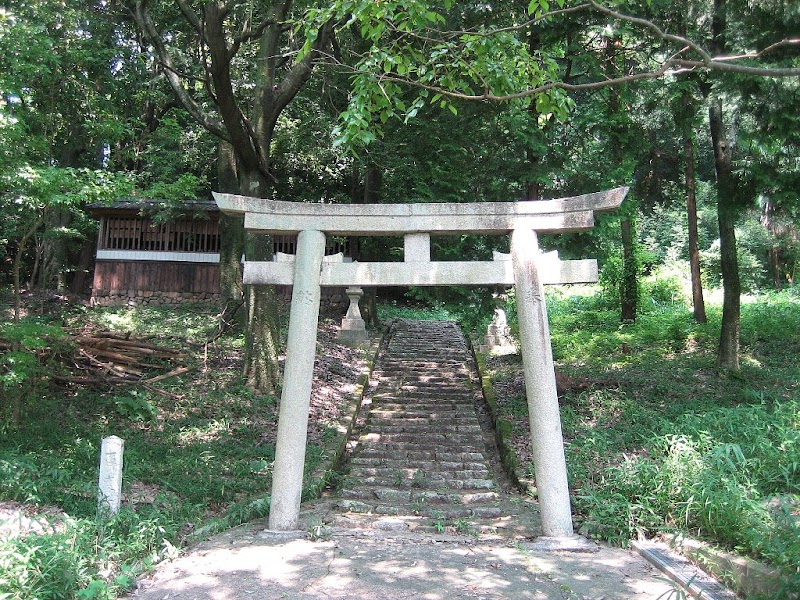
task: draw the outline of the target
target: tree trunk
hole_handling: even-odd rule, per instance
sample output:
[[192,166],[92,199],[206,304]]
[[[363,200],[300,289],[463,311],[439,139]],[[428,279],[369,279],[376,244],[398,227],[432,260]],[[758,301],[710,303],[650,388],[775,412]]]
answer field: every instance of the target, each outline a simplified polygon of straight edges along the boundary
[[246,289],[247,327],[247,338],[243,370],[243,374],[247,387],[268,394],[277,394],[280,384],[281,375],[278,361],[279,349],[279,328],[276,324],[278,300],[274,286],[258,286],[248,285]]
[[740,283],[735,231],[736,209],[735,187],[733,178],[729,140],[725,137],[725,128],[721,101],[713,97],[709,109],[709,118],[710,130],[714,152],[717,183],[721,271],[723,284],[723,313],[717,360],[718,369],[739,369],[740,301]]
[[[376,164],[371,162],[366,165],[364,177],[363,195],[357,194],[354,199],[356,203],[375,204],[380,202],[380,194],[382,182],[382,172]],[[377,288],[373,286],[363,287],[364,294],[359,303],[360,310],[365,323],[371,327],[378,327],[380,323],[377,307]],[[371,260],[375,258],[362,252],[359,243],[354,258],[356,260]]]
[[12,266],[14,291],[14,322],[19,324],[21,313],[21,287],[20,276],[22,257],[28,242],[35,234],[38,229],[44,221],[44,215],[40,215],[24,235],[19,242]]
[[[221,214],[219,224],[220,246],[220,284],[221,302],[224,307],[242,302],[243,296],[241,257],[244,253],[245,241],[243,217]],[[239,193],[239,184],[237,174],[236,158],[232,146],[221,139],[218,146],[217,177],[217,190],[223,193]]]
[[774,245],[768,251],[768,256],[771,272],[772,270],[773,280],[776,291],[782,291],[782,255],[780,247]]
[[[707,321],[702,285],[698,236],[698,225],[696,195],[695,158],[694,132],[693,121],[697,113],[697,107],[693,101],[691,91],[685,90],[680,101],[680,116],[679,120],[683,131],[684,145],[685,179],[687,212],[688,244],[694,320],[698,323],[706,323]],[[681,2],[679,9],[683,16],[680,22],[679,34],[685,37],[687,33],[687,23],[692,17],[689,2]]]
[[[245,303],[247,310],[246,349],[243,373],[247,386],[262,393],[275,394],[280,386],[280,371],[278,359],[281,339],[279,303],[275,286],[249,285],[245,287]],[[246,260],[272,261],[273,253],[272,237],[267,235],[246,233]],[[240,193],[257,197],[265,197],[269,187],[265,177],[259,172],[250,172],[240,178]]]
[[[243,322],[238,311],[245,301],[242,279],[242,267],[241,260],[245,250],[244,216],[235,216],[220,214],[219,222],[220,250],[219,276],[220,280],[220,303],[223,309],[218,318],[219,322],[215,338],[221,336],[238,321]],[[232,146],[221,139],[218,146],[217,175],[217,189],[223,193],[239,193],[236,159]]]
[[637,277],[637,269],[635,257],[635,244],[633,223],[629,217],[623,217],[620,224],[623,250],[623,275],[620,292],[621,296],[621,322],[630,323],[635,322],[637,314],[638,286]]
[[64,271],[67,266],[67,248],[69,240],[66,236],[60,233],[68,228],[71,222],[71,216],[68,211],[59,209],[49,211],[45,229],[52,234],[46,237],[42,237],[37,245],[37,264],[31,278],[31,287],[37,287],[41,289],[55,289],[61,292],[65,289]]
[[[720,257],[723,288],[723,311],[717,361],[718,368],[722,369],[739,370],[740,309],[740,283],[735,231],[737,189],[732,168],[732,147],[734,142],[726,134],[721,98],[711,96],[709,107],[709,125],[714,154],[717,183],[717,205],[720,242]],[[727,50],[726,35],[727,23],[726,16],[727,0],[714,0],[712,20],[712,37],[711,50],[717,54],[723,54]]]
[[[698,224],[696,198],[696,185],[694,163],[694,145],[690,121],[687,121],[684,128],[684,145],[685,179],[687,207],[689,259],[690,267],[694,318],[697,323],[707,323],[707,318],[705,308],[701,277],[700,258],[698,239]],[[689,104],[687,99],[684,104]]]
[[93,237],[84,240],[81,247],[81,252],[77,267],[70,283],[70,293],[79,296],[84,294],[88,286],[88,279],[93,258],[96,248],[96,239]]
[[[621,321],[625,323],[635,322],[637,314],[638,294],[638,268],[636,259],[635,232],[631,219],[628,215],[623,215],[621,222],[621,239],[623,254],[623,268],[622,279],[620,283]],[[609,90],[608,105],[608,112],[611,118],[618,122],[612,127],[609,139],[611,161],[614,166],[622,165],[623,159],[622,124],[618,121],[622,109],[621,105],[620,90],[613,88]],[[617,57],[616,49],[620,39],[613,37],[608,37],[605,42],[606,64],[606,70],[609,77],[613,78],[618,76]]]

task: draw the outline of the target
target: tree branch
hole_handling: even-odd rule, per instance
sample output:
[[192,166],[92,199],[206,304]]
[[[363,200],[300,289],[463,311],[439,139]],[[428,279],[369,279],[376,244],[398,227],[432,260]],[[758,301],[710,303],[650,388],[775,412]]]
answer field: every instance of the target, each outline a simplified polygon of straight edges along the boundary
[[259,168],[261,162],[258,157],[258,146],[247,124],[246,119],[238,103],[231,79],[230,66],[231,55],[227,45],[223,22],[225,13],[218,4],[210,3],[205,6],[204,17],[204,35],[211,59],[211,75],[216,95],[216,103],[226,129],[229,133],[229,140],[236,149],[237,153],[249,168]]
[[[391,75],[383,75],[377,78],[381,81],[388,81],[430,91],[448,98],[470,101],[485,101],[502,102],[526,98],[555,89],[561,89],[567,91],[580,91],[591,90],[649,79],[655,79],[663,77],[673,66],[672,62],[665,62],[660,68],[653,71],[642,72],[599,81],[576,84],[572,84],[562,81],[556,81],[545,84],[510,94],[494,94],[488,91],[481,94],[470,94],[453,91],[441,87]],[[372,74],[362,70],[359,74]]]
[[789,77],[800,76],[800,68],[758,67],[731,63],[736,60],[759,58],[765,54],[780,47],[791,46],[800,46],[800,38],[788,39],[772,44],[760,52],[743,54],[736,56],[715,56],[687,37],[668,33],[664,31],[651,21],[619,12],[611,9],[594,0],[588,0],[589,4],[597,11],[618,20],[627,22],[650,31],[659,39],[677,44],[678,46],[692,50],[699,56],[701,60],[675,60],[675,64],[688,68],[703,68],[711,70],[755,76],[766,77]]
[[154,49],[159,61],[164,67],[165,74],[178,100],[194,119],[209,132],[222,139],[231,142],[230,136],[223,124],[206,112],[202,108],[188,92],[183,83],[183,79],[175,65],[171,55],[156,28],[149,14],[147,7],[147,0],[137,0],[132,15],[137,24]]
[[176,0],[180,10],[186,19],[192,26],[198,34],[202,37],[203,33],[203,25],[198,15],[186,1],[187,0]]
[[263,21],[254,29],[250,29],[247,19],[243,24],[242,29],[238,35],[233,40],[231,47],[231,54],[234,55],[238,50],[242,44],[259,38],[269,26],[278,24],[275,20],[270,18]]

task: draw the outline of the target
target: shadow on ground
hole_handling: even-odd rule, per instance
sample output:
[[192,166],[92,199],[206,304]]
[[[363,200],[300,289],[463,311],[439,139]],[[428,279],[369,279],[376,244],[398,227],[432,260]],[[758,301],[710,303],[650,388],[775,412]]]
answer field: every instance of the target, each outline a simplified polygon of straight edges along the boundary
[[168,600],[307,599],[318,598],[351,599],[378,598],[382,600],[472,598],[544,599],[559,598],[649,598],[668,597],[672,587],[659,578],[659,573],[637,555],[626,550],[598,547],[596,552],[547,552],[526,547],[526,543],[491,537],[420,534],[371,530],[322,529],[313,531],[321,536],[312,540],[306,531],[277,536],[265,532],[266,522],[256,522],[227,532],[200,545],[182,557],[163,565],[150,577],[141,581],[137,590],[129,597],[138,600]]

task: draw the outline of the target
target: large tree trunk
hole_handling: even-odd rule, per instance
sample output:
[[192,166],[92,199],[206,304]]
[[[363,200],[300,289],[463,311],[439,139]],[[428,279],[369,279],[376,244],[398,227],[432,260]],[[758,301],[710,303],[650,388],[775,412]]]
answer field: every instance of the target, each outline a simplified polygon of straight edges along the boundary
[[[245,237],[243,217],[223,214],[219,217],[220,253],[219,273],[220,281],[220,302],[222,310],[218,318],[219,322],[214,339],[222,335],[236,323],[242,313],[238,312],[244,303],[244,292],[242,280],[242,268],[241,259],[245,251]],[[216,188],[223,193],[239,193],[236,159],[232,146],[221,139],[218,146],[217,175]]]
[[[698,223],[696,199],[696,183],[694,165],[694,142],[692,136],[691,121],[687,120],[684,129],[684,145],[685,179],[687,210],[689,257],[691,280],[694,318],[697,323],[707,323],[707,318],[705,308],[701,277],[700,258],[698,239]],[[685,103],[691,102],[687,99]]]
[[[246,287],[247,327],[247,338],[243,374],[247,386],[264,393],[276,394],[280,386],[281,375],[278,361],[280,337],[278,302],[275,286],[249,285]],[[250,248],[267,244],[271,245],[271,238],[267,236],[254,237]]]
[[[221,214],[219,223],[220,245],[220,282],[221,304],[226,307],[242,302],[243,297],[242,274],[241,258],[244,253],[245,243],[243,217]],[[239,183],[237,173],[236,159],[232,146],[221,139],[218,146],[217,177],[217,190],[223,193],[239,193]]]
[[[717,204],[720,239],[720,250],[721,272],[723,284],[723,312],[717,360],[717,368],[737,370],[739,366],[740,308],[740,283],[735,232],[735,221],[737,214],[737,188],[734,178],[732,166],[732,153],[734,140],[728,138],[725,126],[721,98],[711,95],[709,107],[709,125],[714,154],[717,183]],[[712,19],[712,38],[711,49],[720,56],[726,51],[726,0],[714,0]]]
[[[246,343],[243,365],[243,376],[247,386],[262,393],[275,394],[280,386],[280,370],[278,361],[281,337],[279,303],[274,286],[244,286],[242,280],[241,257],[246,256],[248,260],[271,260],[273,252],[271,236],[246,234],[242,216],[220,215],[220,287],[223,310],[220,316],[219,333],[223,332],[235,322],[238,309],[244,304],[245,308]],[[260,172],[246,171],[236,157],[233,147],[226,142],[220,141],[217,170],[218,178],[217,186],[220,191],[258,197],[266,197],[270,184]]]
[[709,108],[710,131],[714,150],[718,200],[718,219],[720,239],[720,256],[723,287],[723,313],[717,360],[717,366],[722,369],[739,369],[740,301],[740,283],[735,231],[736,209],[736,192],[733,180],[729,139],[725,137],[725,128],[721,101],[714,97]]
[[[280,315],[280,307],[275,286],[255,285],[245,286],[246,324],[246,349],[243,373],[248,386],[263,393],[276,393],[280,385],[280,371],[278,359],[281,342]],[[273,256],[272,236],[246,233],[246,260],[271,261]],[[240,182],[240,193],[257,197],[265,197],[269,188],[269,184],[260,172],[241,173]]]
[[44,221],[45,217],[42,213],[33,223],[20,240],[14,257],[12,269],[13,277],[14,299],[14,322],[19,323],[21,315],[21,285],[20,276],[22,260],[28,241],[33,237],[38,229]]
[[[31,278],[31,287],[37,287],[41,289],[55,289],[62,292],[65,287],[64,270],[67,265],[67,249],[68,239],[62,235],[51,235],[42,239],[37,246],[37,264]],[[60,232],[69,226],[71,219],[69,213],[63,210],[55,210],[50,212],[46,228],[49,232]]]

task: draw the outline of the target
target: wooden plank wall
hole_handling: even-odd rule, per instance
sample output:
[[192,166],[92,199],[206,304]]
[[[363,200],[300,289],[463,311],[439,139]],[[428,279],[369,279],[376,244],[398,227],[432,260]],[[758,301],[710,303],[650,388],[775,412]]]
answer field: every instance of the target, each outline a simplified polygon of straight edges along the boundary
[[105,250],[129,250],[199,252],[219,252],[219,239],[218,222],[214,220],[183,220],[165,223],[154,223],[148,218],[124,216],[119,217],[101,216],[98,248]]
[[194,293],[220,293],[219,277],[219,265],[212,263],[165,262],[145,261],[106,261],[98,260],[95,266],[93,289],[105,291],[118,290],[152,291]]

